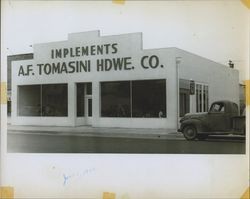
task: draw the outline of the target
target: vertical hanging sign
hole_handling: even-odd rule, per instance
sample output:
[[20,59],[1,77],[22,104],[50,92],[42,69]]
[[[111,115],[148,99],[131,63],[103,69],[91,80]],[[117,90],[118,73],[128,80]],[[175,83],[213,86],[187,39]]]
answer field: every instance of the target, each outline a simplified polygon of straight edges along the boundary
[[195,93],[195,81],[194,80],[190,80],[190,90],[189,88],[190,92],[190,95],[194,95]]

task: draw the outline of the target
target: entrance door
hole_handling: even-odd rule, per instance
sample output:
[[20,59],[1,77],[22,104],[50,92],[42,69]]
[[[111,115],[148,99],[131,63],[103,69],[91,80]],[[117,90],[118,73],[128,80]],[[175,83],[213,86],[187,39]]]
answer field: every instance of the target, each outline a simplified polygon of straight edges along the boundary
[[85,83],[85,115],[86,123],[87,125],[91,125],[92,123],[92,83]]
[[190,112],[190,99],[189,90],[187,89],[180,88],[179,99],[179,112],[180,110],[179,115],[181,117],[183,117],[185,114]]
[[91,97],[87,96],[86,98],[85,96],[85,103],[86,101],[85,106],[85,115],[86,123],[87,125],[91,125],[92,123],[92,95]]
[[79,125],[91,125],[92,123],[92,83],[77,83],[77,120]]

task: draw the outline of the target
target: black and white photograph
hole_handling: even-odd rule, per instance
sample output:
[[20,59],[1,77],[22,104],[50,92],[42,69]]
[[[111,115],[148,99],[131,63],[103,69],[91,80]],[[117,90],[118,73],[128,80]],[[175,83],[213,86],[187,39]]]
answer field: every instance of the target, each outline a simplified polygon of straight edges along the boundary
[[[201,52],[192,50],[192,42],[188,43],[184,38],[180,38],[185,45],[190,45],[190,51],[178,44],[164,45],[145,46],[145,31],[138,29],[139,32],[104,34],[100,26],[100,30],[85,31],[73,33],[65,33],[64,40],[51,41],[44,36],[42,42],[30,43],[30,50],[24,53],[11,54],[7,56],[8,72],[8,152],[49,153],[151,153],[240,154],[245,154],[245,96],[242,67],[246,64],[246,60],[235,52],[235,45],[239,46],[238,38],[234,41],[232,36],[226,38],[224,42],[232,42],[230,48],[222,46],[220,50],[210,46],[202,46],[208,38],[200,39],[199,32],[189,32],[197,43],[195,48],[210,48],[210,52],[206,54]],[[153,44],[158,32],[152,30],[153,34],[146,37]],[[209,58],[220,53],[220,58]],[[216,42],[219,38],[212,38],[210,42]],[[165,43],[166,38],[162,36],[161,40]],[[176,40],[176,36],[172,36],[171,40]],[[231,33],[235,32],[232,26]]]
[[68,39],[64,41],[36,44],[32,45],[34,52],[29,54],[9,55],[9,89],[10,99],[9,103],[8,150],[17,152],[48,152],[91,153],[235,153],[245,153],[244,85],[239,82],[239,70],[235,68],[233,61],[229,60],[228,65],[224,65],[176,47],[142,50],[143,33],[134,33],[108,36],[101,36],[99,31],[89,31],[87,32],[69,34]]
[[[20,163],[25,173],[31,160],[35,166],[30,173],[45,172],[45,175],[39,174],[45,188],[51,184],[55,189],[66,190],[65,195],[48,189],[48,197],[105,198],[118,198],[122,199],[141,198],[227,198],[232,193],[233,198],[243,193],[247,179],[238,182],[246,173],[249,135],[247,120],[248,107],[246,100],[249,75],[249,5],[244,1],[142,1],[120,0],[94,1],[18,1],[4,0],[1,4],[1,17],[2,25],[1,38],[1,72],[3,81],[7,81],[7,103],[2,114],[6,115],[6,131],[3,135],[4,149],[9,167],[4,181],[17,184],[19,197],[45,197],[45,193],[22,193],[19,178],[11,178],[10,170],[16,162],[21,162],[23,155],[27,160]],[[163,191],[161,185],[157,186],[159,178],[154,179],[136,190],[122,192],[126,183],[114,190],[118,195],[104,197],[106,193],[97,182],[105,174],[104,167],[110,173],[112,168],[118,168],[121,163],[128,166],[127,173],[136,174],[136,170],[141,169],[133,184],[140,181],[149,170],[155,168],[158,178],[161,171],[172,179],[175,173],[179,173],[177,178],[179,182],[185,165],[192,171],[187,175],[184,184],[193,176],[198,176],[200,191],[184,186],[183,192],[177,194],[177,182],[171,190]],[[219,182],[213,184],[215,176],[214,167],[219,174],[224,159],[231,167],[220,173],[224,176],[232,172],[233,168],[240,168],[242,175],[232,174],[232,179],[239,184],[230,190],[210,192]],[[81,181],[93,183],[86,185],[89,191],[81,192]],[[111,156],[122,158],[120,162],[116,159],[109,160]],[[136,158],[136,168],[132,167],[132,163]],[[170,187],[170,182],[167,178],[164,182]],[[118,180],[122,178],[116,169]],[[233,181],[226,182],[233,187]],[[22,171],[16,170],[16,176]],[[123,157],[129,157],[127,162]],[[87,162],[88,157],[93,161]],[[13,183],[10,179],[17,179]],[[234,158],[239,158],[238,163]],[[170,174],[173,167],[174,173]],[[103,164],[103,168],[98,167]]]

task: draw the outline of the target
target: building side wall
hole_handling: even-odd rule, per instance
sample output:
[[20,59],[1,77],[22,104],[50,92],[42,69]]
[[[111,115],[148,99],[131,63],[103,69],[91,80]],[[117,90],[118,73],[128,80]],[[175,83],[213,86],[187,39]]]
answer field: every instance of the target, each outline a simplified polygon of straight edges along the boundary
[[[203,83],[209,85],[209,107],[214,101],[221,100],[229,100],[234,102],[239,105],[239,74],[238,70],[233,69],[207,59],[179,49],[176,49],[176,55],[181,57],[181,62],[179,70],[180,70],[180,78],[190,80],[190,79],[195,80],[196,83]],[[195,112],[195,95],[192,96],[193,103],[192,108],[192,112]]]

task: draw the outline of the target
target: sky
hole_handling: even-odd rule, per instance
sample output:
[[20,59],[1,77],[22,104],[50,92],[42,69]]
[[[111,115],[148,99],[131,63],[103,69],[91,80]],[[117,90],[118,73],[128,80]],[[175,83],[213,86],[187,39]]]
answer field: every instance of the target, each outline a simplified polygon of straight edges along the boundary
[[175,47],[183,49],[215,61],[227,65],[230,59],[235,63],[235,68],[240,69],[240,81],[245,80],[249,63],[249,10],[239,1],[234,0],[224,1],[125,1],[125,4],[115,4],[109,1],[23,1],[3,0],[1,8],[1,51],[2,58],[1,65],[5,67],[7,55],[33,52],[32,45],[35,43],[44,43],[54,41],[66,40],[69,33],[89,31],[92,30],[100,30],[101,35],[112,35],[137,32],[143,32],[143,49],[171,47]]

